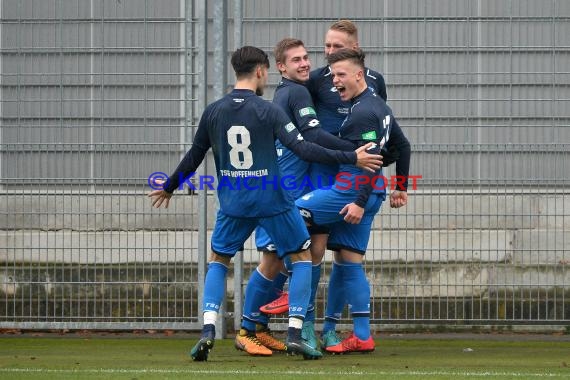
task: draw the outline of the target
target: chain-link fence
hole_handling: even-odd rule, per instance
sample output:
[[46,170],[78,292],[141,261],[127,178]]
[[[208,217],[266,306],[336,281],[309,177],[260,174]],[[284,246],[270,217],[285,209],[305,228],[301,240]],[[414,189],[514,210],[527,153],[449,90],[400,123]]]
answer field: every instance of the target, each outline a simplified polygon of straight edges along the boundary
[[[214,192],[178,192],[169,210],[152,210],[144,194],[150,190],[146,179],[153,173],[170,173],[189,146],[202,108],[230,88],[233,76],[226,60],[235,47],[250,43],[270,52],[279,39],[290,35],[304,40],[315,68],[324,64],[323,39],[329,24],[342,17],[355,21],[368,66],[384,74],[388,88],[388,102],[413,146],[411,174],[421,176],[404,209],[392,210],[385,206],[377,217],[366,257],[366,270],[372,286],[372,325],[379,327],[425,324],[458,325],[567,325],[570,318],[570,200],[569,195],[570,149],[570,4],[562,1],[407,0],[359,1],[196,0],[3,0],[1,4],[0,45],[0,328],[168,328],[199,329],[201,290],[215,206]],[[227,311],[233,312],[238,324],[242,288],[259,257],[250,244],[230,274]],[[331,256],[327,254],[317,305],[317,323],[322,317]],[[279,77],[272,63],[268,100]],[[211,160],[203,170],[212,174]]]

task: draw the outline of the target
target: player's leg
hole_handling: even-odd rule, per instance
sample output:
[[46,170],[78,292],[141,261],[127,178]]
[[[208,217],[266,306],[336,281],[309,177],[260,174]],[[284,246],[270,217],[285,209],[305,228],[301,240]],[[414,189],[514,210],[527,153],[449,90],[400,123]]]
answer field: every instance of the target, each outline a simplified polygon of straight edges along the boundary
[[333,226],[328,247],[339,251],[340,262],[342,266],[342,279],[346,300],[350,307],[350,314],[353,319],[354,329],[350,337],[335,346],[325,347],[326,351],[333,353],[360,352],[374,351],[374,342],[370,332],[370,286],[363,267],[363,261],[369,238],[374,215],[379,211],[383,198],[379,196],[371,195],[365,209],[365,213],[362,220],[359,224],[345,224],[341,230]]
[[[280,259],[280,271],[275,277],[271,286],[271,290],[265,303],[260,307],[260,311],[266,314],[280,314],[288,311],[288,294],[283,292],[284,285],[288,278],[288,273],[283,261]],[[255,239],[257,250],[263,254],[267,252],[276,254],[276,248],[266,231],[262,228],[258,227],[256,230]],[[263,255],[260,265],[262,265],[264,261]]]
[[[320,278],[321,267],[320,263],[322,262],[326,248],[329,230],[329,225],[342,222],[344,217],[338,213],[353,197],[349,198],[344,193],[333,190],[318,189],[301,197],[295,202],[309,228],[311,234],[312,242],[311,250],[313,266],[313,276],[311,305],[315,303],[316,292]],[[314,327],[311,321],[314,321],[314,314],[308,313],[305,325],[305,330],[304,338],[308,339],[313,347],[318,348],[318,341],[314,332]]]
[[315,349],[319,349],[319,343],[314,329],[315,315],[316,296],[321,275],[322,262],[326,248],[328,233],[328,229],[315,229],[309,226],[309,231],[311,234],[311,259],[312,263],[311,278],[311,295],[309,301],[309,305],[303,325],[302,333],[302,337],[309,345]]
[[204,322],[201,337],[191,350],[190,355],[194,361],[206,361],[209,353],[214,344],[215,332],[215,325],[221,304],[225,295],[225,286],[228,267],[232,258],[238,251],[242,249],[244,243],[252,232],[256,224],[256,219],[239,219],[232,218],[218,211],[216,222],[212,236],[211,245],[212,251],[205,279],[203,294],[203,312]]
[[310,239],[302,218],[296,208],[292,208],[290,211],[270,218],[265,218],[261,220],[263,226],[271,237],[277,247],[279,256],[283,257],[287,256],[291,263],[291,275],[289,285],[289,322],[287,348],[291,351],[301,354],[307,359],[317,359],[323,356],[319,351],[315,350],[307,345],[302,341],[301,334],[302,325],[307,311],[310,295],[311,271]]
[[289,295],[287,291],[284,291],[284,287],[290,275],[288,270],[284,265],[282,269],[274,280],[271,287],[272,289],[267,300],[267,303],[261,306],[259,310],[268,315],[280,314],[288,312],[288,305]]
[[341,340],[336,331],[336,326],[340,321],[346,302],[343,278],[343,267],[338,250],[334,252],[331,271],[329,277],[329,281],[327,289],[327,296],[322,335],[321,334],[322,346],[324,348],[337,345],[341,342]]
[[[273,337],[268,326],[269,318],[258,309],[266,302],[272,290],[273,278],[277,276],[282,264],[276,253],[264,252],[260,263],[249,278],[245,291],[245,297],[242,317],[241,328],[236,337],[236,347],[252,355],[268,355],[266,348],[275,351],[286,351],[286,344]],[[254,335],[257,339],[251,339]]]
[[339,251],[343,261],[343,278],[345,289],[352,289],[346,294],[347,302],[349,303],[350,313],[353,320],[354,328],[352,334],[335,346],[330,346],[325,348],[326,352],[335,353],[364,352],[374,351],[375,347],[374,342],[370,332],[370,286],[365,274],[362,261],[363,257],[362,253],[357,253],[346,250]]

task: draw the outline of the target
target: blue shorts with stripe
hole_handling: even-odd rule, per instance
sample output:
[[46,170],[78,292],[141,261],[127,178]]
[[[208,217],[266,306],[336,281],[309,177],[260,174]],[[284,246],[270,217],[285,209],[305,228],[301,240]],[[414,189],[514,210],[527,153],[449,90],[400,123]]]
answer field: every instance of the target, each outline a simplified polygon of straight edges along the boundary
[[277,247],[277,254],[281,258],[290,253],[296,253],[310,248],[310,238],[304,222],[296,207],[292,206],[289,210],[283,213],[269,217],[251,218],[238,218],[229,216],[218,210],[215,226],[211,240],[211,245],[212,251],[218,254],[233,257],[243,246],[245,242],[250,236],[258,225],[263,228]]
[[364,254],[367,248],[374,217],[380,210],[382,204],[385,198],[385,193],[372,193],[367,202],[362,220],[359,224],[349,224],[344,221],[344,215],[339,214],[340,210],[347,204],[354,202],[357,196],[354,192],[340,191],[333,188],[331,189],[319,189],[305,195],[300,198],[295,202],[301,213],[304,219],[313,225],[329,227],[330,231],[327,247],[333,250],[344,249],[359,253]]

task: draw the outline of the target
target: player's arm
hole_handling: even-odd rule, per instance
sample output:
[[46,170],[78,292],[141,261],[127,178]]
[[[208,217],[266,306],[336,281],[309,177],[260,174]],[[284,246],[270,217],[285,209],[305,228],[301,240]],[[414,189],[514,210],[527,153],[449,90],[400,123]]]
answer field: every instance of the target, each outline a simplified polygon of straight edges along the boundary
[[[364,209],[373,190],[373,182],[375,178],[380,172],[363,172],[357,182],[353,183],[353,186],[357,187],[358,191],[358,195],[354,202],[351,203],[344,206],[339,214],[344,215],[344,219],[347,223],[354,224],[359,224],[364,214]],[[375,153],[379,154],[380,152],[379,144],[376,144],[367,150],[371,153]]]
[[396,146],[399,153],[399,157],[396,161],[396,184],[395,188],[390,195],[390,204],[392,208],[398,208],[407,205],[407,194],[410,162],[411,156],[411,146],[403,131],[394,118],[391,130],[390,138],[388,142]]
[[393,117],[390,133],[390,137],[385,146],[391,145],[395,147],[398,152],[398,157],[396,160],[396,175],[403,180],[398,182],[395,190],[403,191],[407,191],[411,153],[411,146],[403,131],[395,119]]
[[275,137],[279,139],[281,143],[291,150],[301,158],[306,161],[317,162],[327,164],[352,164],[357,165],[365,170],[375,172],[381,165],[381,156],[368,153],[364,150],[369,146],[364,146],[354,151],[348,152],[328,149],[304,140],[301,134],[280,108],[275,107],[274,113],[275,117],[273,124]]
[[[397,174],[398,172],[398,165],[401,172],[396,183],[397,187],[390,196],[390,202],[392,207],[403,207],[407,202],[407,192],[410,151],[409,143],[403,133],[397,122],[393,116],[389,114],[390,122],[385,131],[381,134],[384,140],[384,147],[395,139],[397,146],[402,147],[402,161],[397,160]],[[356,224],[360,222],[364,213],[364,209],[374,186],[374,174],[366,172],[362,176],[359,182],[364,184],[358,186],[359,191],[355,201],[345,206],[339,213],[345,215],[344,220],[348,223]],[[379,130],[384,130],[382,121],[387,119],[379,116],[374,124],[378,125]],[[373,153],[378,153],[383,154],[379,147],[382,143],[378,140],[378,145],[370,150]],[[360,124],[365,125],[371,124],[372,122],[363,120]],[[364,116],[363,113],[358,116]],[[405,147],[407,143],[407,150]]]
[[289,106],[294,116],[294,122],[304,139],[310,142],[316,143],[326,148],[336,150],[351,151],[357,148],[351,141],[341,139],[326,131],[322,128],[318,119],[311,96],[307,89],[302,86],[297,86],[292,89],[289,99]]
[[380,73],[376,73],[376,83],[378,91],[378,95],[386,102],[387,102],[387,91],[385,82],[384,78]]
[[[409,171],[409,166],[411,154],[411,150],[409,142],[394,117],[391,114],[391,119],[388,131],[385,135],[388,139],[384,146],[390,144],[394,144],[399,148],[400,155],[396,162],[396,175],[395,188],[390,194],[390,204],[392,208],[398,208],[407,205],[407,194]],[[364,212],[364,208],[373,189],[372,176],[368,173],[364,173],[364,176],[368,176],[368,182],[359,189],[359,193],[355,202],[345,206],[341,212],[345,215],[345,220],[350,223],[359,223]]]
[[204,112],[201,119],[191,148],[186,154],[175,170],[164,185],[162,190],[155,190],[146,195],[151,198],[152,207],[159,208],[163,205],[167,209],[174,190],[178,188],[181,179],[187,178],[192,173],[194,173],[203,160],[207,152],[211,145],[208,134],[206,117]]

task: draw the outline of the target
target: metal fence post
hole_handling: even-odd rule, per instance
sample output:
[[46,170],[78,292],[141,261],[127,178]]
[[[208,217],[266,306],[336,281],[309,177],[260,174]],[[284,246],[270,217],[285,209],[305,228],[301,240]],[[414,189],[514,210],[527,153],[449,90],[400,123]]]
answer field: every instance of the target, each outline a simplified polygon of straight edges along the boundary
[[[233,314],[234,321],[234,328],[237,332],[241,325],[241,312],[243,305],[243,293],[241,288],[243,281],[243,252],[242,252],[234,257],[234,316]],[[234,0],[234,50],[242,46],[242,7],[243,5],[241,0]]]
[[[196,113],[200,114],[205,107],[207,100],[207,22],[207,4],[206,0],[199,0],[197,3],[197,14],[199,19],[197,36],[198,56],[197,63],[198,81],[197,85],[198,89],[198,109]],[[207,240],[207,191],[198,191],[198,278],[197,282],[198,286],[198,319],[200,324],[203,325],[203,288],[207,264],[208,253]],[[207,173],[207,160],[205,160],[201,169],[201,173]]]
[[[213,95],[214,99],[219,99],[225,95],[227,83],[227,28],[226,24],[227,20],[227,5],[225,0],[216,0],[213,4],[213,43],[214,47],[213,56],[213,74],[214,78],[213,87]],[[225,338],[227,330],[226,320],[227,304],[227,297],[224,297],[220,310],[216,327],[216,337]],[[227,290],[227,283],[225,287]]]

